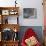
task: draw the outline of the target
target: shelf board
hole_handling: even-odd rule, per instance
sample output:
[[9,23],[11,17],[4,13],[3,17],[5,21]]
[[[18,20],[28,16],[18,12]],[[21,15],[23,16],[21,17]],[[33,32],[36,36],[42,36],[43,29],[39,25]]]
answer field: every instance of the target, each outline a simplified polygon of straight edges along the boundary
[[8,28],[12,29],[14,32],[14,29],[16,29],[18,33],[19,29],[19,26],[20,28],[19,24],[0,24],[0,28],[1,26],[0,30],[3,31],[3,29]]
[[8,10],[11,9],[9,10],[14,9],[18,10],[20,8],[18,7],[0,7],[0,10]]
[[9,15],[0,15],[3,16],[18,16],[18,14],[11,14]]
[[16,41],[11,40],[7,41],[1,41],[7,43],[12,42],[10,43],[15,42],[19,42],[19,40],[14,40]]

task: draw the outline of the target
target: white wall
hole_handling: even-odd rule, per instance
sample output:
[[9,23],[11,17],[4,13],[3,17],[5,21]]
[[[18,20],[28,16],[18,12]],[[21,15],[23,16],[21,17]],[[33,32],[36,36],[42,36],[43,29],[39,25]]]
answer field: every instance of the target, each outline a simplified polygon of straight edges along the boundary
[[0,6],[2,7],[6,6],[4,7],[14,6],[15,3],[13,2],[16,0],[0,0]]
[[[17,0],[19,7],[20,5],[19,15],[20,15],[19,20],[20,22],[18,23],[22,26],[43,26],[43,13],[42,8],[43,8],[42,4],[42,0]],[[24,19],[23,16],[23,8],[36,8],[37,10],[37,18],[35,19]],[[3,6],[1,7],[6,6],[14,6],[15,5],[14,1],[16,0],[8,0],[10,1],[6,0],[0,0],[0,6]]]
[[43,11],[42,7],[43,8],[42,4],[42,0],[26,0],[22,1],[17,1],[21,3],[22,8],[19,9],[28,8],[36,8],[37,10],[37,19],[24,19],[23,16],[23,10],[20,11],[21,15],[20,13],[20,24],[23,26],[43,26],[43,13],[42,9]]

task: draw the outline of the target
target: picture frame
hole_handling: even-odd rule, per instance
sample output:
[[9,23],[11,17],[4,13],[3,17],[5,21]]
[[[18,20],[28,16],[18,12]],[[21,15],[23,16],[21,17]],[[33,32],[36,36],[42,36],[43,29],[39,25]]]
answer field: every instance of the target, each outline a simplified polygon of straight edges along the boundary
[[2,10],[2,15],[9,15],[9,10]]
[[37,18],[37,9],[35,8],[23,8],[23,18],[29,19],[32,18]]

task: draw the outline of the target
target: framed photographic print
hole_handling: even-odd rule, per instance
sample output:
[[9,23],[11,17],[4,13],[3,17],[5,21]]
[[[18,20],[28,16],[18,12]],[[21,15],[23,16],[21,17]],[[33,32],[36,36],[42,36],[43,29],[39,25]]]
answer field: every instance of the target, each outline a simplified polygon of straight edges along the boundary
[[9,15],[9,10],[2,10],[2,15]]
[[23,17],[28,19],[29,18],[36,18],[37,16],[37,9],[35,8],[24,8],[23,11]]

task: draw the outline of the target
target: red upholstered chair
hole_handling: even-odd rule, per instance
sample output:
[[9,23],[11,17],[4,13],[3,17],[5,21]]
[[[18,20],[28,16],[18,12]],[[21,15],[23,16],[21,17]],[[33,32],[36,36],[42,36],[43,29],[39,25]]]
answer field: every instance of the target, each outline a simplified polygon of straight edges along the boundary
[[[35,32],[34,32],[32,28],[28,28],[25,33],[23,38],[22,39],[21,45],[23,46],[27,46],[25,42],[25,40],[33,36],[37,39],[37,36]],[[41,45],[38,40],[36,41],[38,41],[36,45],[34,46],[41,46]]]

